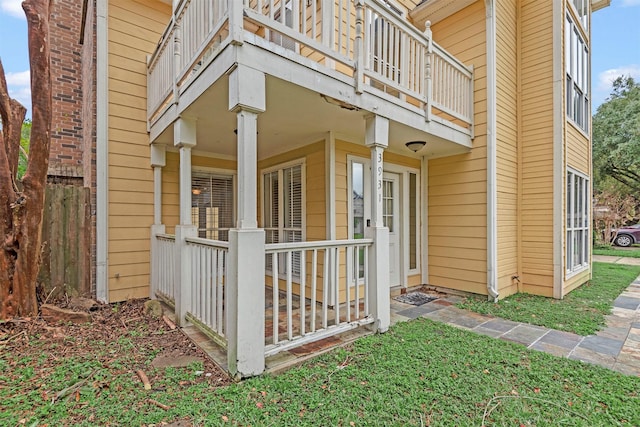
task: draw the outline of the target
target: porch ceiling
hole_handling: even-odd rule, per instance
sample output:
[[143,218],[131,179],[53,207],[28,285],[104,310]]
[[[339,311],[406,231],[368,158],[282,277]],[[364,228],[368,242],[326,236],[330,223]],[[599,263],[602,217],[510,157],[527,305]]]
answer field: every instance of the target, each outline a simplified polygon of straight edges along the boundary
[[[267,75],[266,86],[266,111],[258,116],[258,157],[262,159],[322,140],[329,131],[333,131],[336,138],[360,144],[364,144],[365,130],[365,118],[370,112],[337,105],[336,101],[323,97],[318,93],[286,81]],[[199,153],[205,153],[215,156],[232,159],[236,157],[236,115],[228,110],[229,88],[228,77],[224,76],[208,88],[184,111],[183,116],[197,118],[197,145],[194,150]],[[466,148],[397,122],[390,121],[389,150],[401,154],[413,157],[438,157],[466,152]],[[173,124],[163,131],[155,142],[173,146]],[[415,154],[405,147],[404,143],[415,140],[429,141],[427,146]]]

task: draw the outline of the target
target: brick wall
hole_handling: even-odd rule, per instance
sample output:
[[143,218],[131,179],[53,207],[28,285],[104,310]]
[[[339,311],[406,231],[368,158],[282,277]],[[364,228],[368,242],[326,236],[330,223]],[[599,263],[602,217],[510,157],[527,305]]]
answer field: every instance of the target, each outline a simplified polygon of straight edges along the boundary
[[96,61],[95,0],[53,0],[50,18],[51,63],[53,111],[50,155],[48,175],[48,182],[77,185],[90,188],[91,200],[90,284],[91,294],[95,297],[96,269],[96,241],[95,214],[96,210],[95,131],[95,67]]
[[83,170],[83,156],[82,91],[81,72],[82,62],[80,36],[82,21],[82,0],[53,0],[50,19],[51,63],[53,110],[50,159],[49,168],[49,175],[58,181],[66,179],[71,182],[76,181],[82,186]]

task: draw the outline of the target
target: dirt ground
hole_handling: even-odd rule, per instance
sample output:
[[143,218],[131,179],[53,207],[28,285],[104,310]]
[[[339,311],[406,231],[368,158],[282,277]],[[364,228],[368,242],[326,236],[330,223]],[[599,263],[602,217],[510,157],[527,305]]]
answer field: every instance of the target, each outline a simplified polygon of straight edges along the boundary
[[[114,369],[112,362],[127,353],[128,368],[131,375],[136,375],[137,369],[145,372],[152,384],[162,378],[164,369],[149,369],[149,360],[154,357],[167,360],[184,356],[194,357],[202,361],[205,375],[198,376],[194,382],[208,381],[212,387],[230,384],[230,378],[176,327],[161,317],[154,317],[144,311],[144,298],[116,304],[96,304],[90,308],[73,307],[69,300],[57,301],[56,306],[89,312],[92,322],[78,325],[70,324],[49,324],[41,318],[19,319],[0,323],[0,353],[9,352],[12,361],[23,361],[36,354],[47,354],[46,360],[38,362],[31,358],[38,366],[34,366],[35,375],[46,375],[57,363],[58,359],[76,357],[83,359],[99,360],[105,369]],[[134,352],[121,347],[123,338],[131,341]],[[121,370],[112,374],[123,374]],[[108,351],[104,349],[116,349],[116,351]]]

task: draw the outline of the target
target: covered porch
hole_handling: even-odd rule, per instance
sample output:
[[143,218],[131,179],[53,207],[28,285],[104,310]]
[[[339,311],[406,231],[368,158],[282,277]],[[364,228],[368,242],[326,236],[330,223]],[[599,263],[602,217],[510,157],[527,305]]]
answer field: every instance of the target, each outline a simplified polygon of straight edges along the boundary
[[[154,170],[154,223],[151,234],[151,295],[173,305],[179,325],[194,324],[226,351],[229,371],[240,377],[262,374],[266,359],[306,344],[360,328],[384,333],[390,325],[390,286],[424,283],[425,271],[426,210],[420,195],[428,158],[452,155],[469,151],[473,136],[473,72],[434,43],[428,28],[423,34],[375,0],[300,1],[180,2],[148,66],[148,124],[151,137],[151,163]],[[406,141],[428,141],[428,146],[417,154],[405,147]],[[397,219],[404,206],[410,211],[402,221]]]

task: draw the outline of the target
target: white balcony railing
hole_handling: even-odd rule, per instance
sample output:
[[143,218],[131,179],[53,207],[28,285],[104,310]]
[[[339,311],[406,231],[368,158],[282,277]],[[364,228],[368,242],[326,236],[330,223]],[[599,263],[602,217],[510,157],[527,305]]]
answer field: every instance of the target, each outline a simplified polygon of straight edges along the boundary
[[269,356],[288,349],[373,322],[369,309],[368,252],[374,241],[368,239],[356,240],[305,242],[267,244],[265,252],[272,272],[266,272],[271,280],[271,297],[267,299],[266,324],[268,329],[265,335],[265,355]]
[[192,80],[203,66],[232,41],[243,43],[245,32],[251,31],[271,42],[274,50],[285,48],[305,57],[313,59],[327,67],[352,77],[356,91],[382,91],[414,105],[421,105],[425,111],[425,119],[430,120],[435,115],[473,131],[473,69],[468,67],[433,41],[429,24],[425,32],[421,32],[379,0],[244,0],[183,0],[178,7],[155,52],[148,60],[148,115],[150,124],[178,99],[180,90]]

